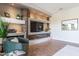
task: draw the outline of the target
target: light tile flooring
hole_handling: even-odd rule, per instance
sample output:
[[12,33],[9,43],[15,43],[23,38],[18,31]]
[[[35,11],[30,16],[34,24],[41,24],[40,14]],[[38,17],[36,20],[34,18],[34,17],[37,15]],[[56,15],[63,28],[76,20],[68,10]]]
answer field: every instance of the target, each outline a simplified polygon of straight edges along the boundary
[[65,47],[60,50],[56,53],[55,52],[54,56],[79,56],[79,47],[78,46],[66,45]]

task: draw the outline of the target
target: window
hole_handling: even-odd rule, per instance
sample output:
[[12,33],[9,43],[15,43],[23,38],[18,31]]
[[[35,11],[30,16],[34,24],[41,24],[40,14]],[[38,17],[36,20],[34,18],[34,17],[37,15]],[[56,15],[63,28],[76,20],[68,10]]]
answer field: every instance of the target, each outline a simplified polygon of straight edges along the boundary
[[72,19],[68,20],[63,20],[61,24],[62,30],[78,30],[78,19]]

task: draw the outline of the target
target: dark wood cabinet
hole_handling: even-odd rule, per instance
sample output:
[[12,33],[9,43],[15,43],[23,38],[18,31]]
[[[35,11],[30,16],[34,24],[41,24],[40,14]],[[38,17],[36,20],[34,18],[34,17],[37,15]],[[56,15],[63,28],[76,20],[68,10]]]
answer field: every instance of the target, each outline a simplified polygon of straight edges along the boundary
[[38,39],[48,37],[50,37],[50,33],[44,33],[40,34],[30,35],[28,36],[29,40]]

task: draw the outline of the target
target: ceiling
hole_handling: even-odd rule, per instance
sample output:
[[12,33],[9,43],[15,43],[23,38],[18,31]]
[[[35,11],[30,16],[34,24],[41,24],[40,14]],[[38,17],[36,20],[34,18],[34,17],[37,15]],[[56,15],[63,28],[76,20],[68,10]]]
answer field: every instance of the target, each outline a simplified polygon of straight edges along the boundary
[[68,9],[79,6],[79,3],[24,3],[26,4],[22,4],[36,9],[37,9],[41,11],[50,15],[51,15],[59,11]]

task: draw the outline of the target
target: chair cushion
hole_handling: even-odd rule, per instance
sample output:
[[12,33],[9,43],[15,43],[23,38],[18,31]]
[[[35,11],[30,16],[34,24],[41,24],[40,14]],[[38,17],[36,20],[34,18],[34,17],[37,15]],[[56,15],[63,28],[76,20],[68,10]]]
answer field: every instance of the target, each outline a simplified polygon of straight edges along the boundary
[[22,50],[22,44],[21,43],[17,43],[9,41],[6,41],[3,45],[4,52],[7,53],[11,52],[12,51],[18,50]]
[[19,43],[18,38],[17,39],[16,37],[10,40],[13,42]]

